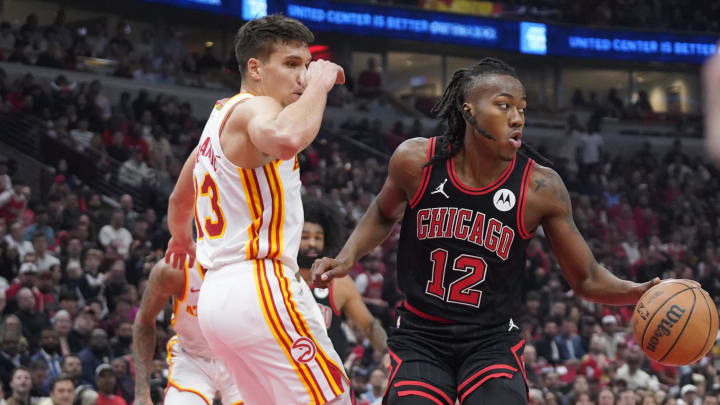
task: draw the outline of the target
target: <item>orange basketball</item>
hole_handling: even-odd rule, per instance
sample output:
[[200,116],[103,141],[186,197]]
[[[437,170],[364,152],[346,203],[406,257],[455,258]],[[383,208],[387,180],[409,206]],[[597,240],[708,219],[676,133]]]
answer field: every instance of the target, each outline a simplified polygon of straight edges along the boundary
[[666,365],[686,365],[696,362],[706,354],[714,343],[718,330],[718,313],[713,300],[708,293],[693,282],[683,279],[673,279],[664,281],[648,290],[640,299],[636,305],[632,320],[632,328],[635,339],[648,357]]

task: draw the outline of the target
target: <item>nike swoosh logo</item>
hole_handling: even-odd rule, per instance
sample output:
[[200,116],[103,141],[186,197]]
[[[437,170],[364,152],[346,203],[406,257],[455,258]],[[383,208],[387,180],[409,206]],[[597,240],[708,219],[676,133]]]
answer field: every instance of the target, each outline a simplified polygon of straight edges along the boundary
[[199,289],[191,288],[190,292],[193,293],[199,292],[201,290]]

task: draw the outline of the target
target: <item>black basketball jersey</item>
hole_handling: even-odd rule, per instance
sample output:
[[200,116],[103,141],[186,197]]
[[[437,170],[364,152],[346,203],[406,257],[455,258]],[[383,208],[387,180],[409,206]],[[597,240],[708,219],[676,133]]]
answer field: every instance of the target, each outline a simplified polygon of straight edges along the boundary
[[[527,246],[532,235],[524,227],[524,206],[529,177],[535,162],[522,154],[516,153],[515,158],[495,181],[483,188],[473,188],[462,184],[455,173],[454,158],[424,169],[422,182],[416,194],[408,204],[403,218],[398,253],[398,285],[406,296],[405,307],[415,314],[438,322],[489,325],[496,325],[508,321],[517,314],[521,306],[521,290],[524,279]],[[437,138],[431,138],[428,145],[427,160],[434,156]]]
[[313,288],[313,294],[323,316],[327,329],[328,335],[337,353],[343,360],[347,357],[349,349],[349,345],[345,334],[341,327],[341,324],[344,318],[342,312],[335,305],[333,299],[333,282],[331,282],[329,289]]

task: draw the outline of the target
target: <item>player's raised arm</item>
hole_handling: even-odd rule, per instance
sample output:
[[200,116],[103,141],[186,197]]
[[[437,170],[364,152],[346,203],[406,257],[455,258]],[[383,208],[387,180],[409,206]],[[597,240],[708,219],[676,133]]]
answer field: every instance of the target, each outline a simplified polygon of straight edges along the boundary
[[179,297],[183,294],[185,279],[185,272],[181,272],[172,268],[161,259],[153,268],[133,325],[133,334],[132,351],[135,368],[135,405],[153,405],[150,397],[149,376],[156,343],[156,318],[172,295]]
[[[247,108],[237,109],[239,117],[239,122],[247,122],[247,133],[253,145],[261,152],[278,159],[286,160],[291,158],[304,149],[314,140],[319,131],[327,99],[327,94],[335,84],[344,83],[344,73],[341,67],[331,62],[323,60],[319,60],[310,63],[304,76],[305,85],[298,100],[283,108],[279,102],[270,97],[257,97],[248,102]],[[251,76],[253,71],[249,69]]]
[[402,143],[394,153],[389,163],[388,176],[381,190],[355,228],[342,249],[335,259],[323,258],[316,261],[312,267],[313,286],[326,288],[332,278],[345,276],[356,261],[385,240],[389,235],[393,227],[402,217],[410,195],[415,192],[419,186],[426,157],[427,139],[415,138]]
[[616,278],[609,270],[598,264],[583,237],[574,222],[569,194],[566,187],[558,174],[552,169],[536,165],[531,180],[532,187],[536,190],[534,198],[542,201],[544,215],[542,221],[542,226],[554,253],[562,269],[563,274],[573,289],[575,293],[590,301],[613,305],[625,305],[634,304],[646,290],[659,282],[659,278],[642,284]]

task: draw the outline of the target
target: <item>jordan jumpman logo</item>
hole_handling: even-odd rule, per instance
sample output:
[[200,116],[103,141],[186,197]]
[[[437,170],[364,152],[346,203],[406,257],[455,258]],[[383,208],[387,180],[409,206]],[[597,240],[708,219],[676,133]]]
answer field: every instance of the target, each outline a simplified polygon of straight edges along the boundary
[[449,197],[444,191],[444,186],[447,181],[447,178],[445,178],[443,182],[433,191],[430,193],[432,194],[430,195],[439,193],[446,197],[448,200],[449,198]]
[[519,330],[521,329],[516,325],[512,319],[513,318],[510,318],[508,332],[515,328]]

